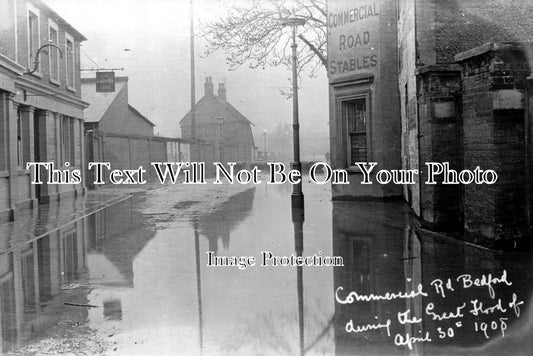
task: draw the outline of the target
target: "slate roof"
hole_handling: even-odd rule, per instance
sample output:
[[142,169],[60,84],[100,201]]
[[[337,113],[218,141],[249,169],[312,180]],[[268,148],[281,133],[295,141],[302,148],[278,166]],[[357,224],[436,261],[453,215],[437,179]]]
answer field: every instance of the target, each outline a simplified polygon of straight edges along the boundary
[[95,78],[82,79],[81,91],[82,99],[90,104],[90,106],[84,110],[84,116],[85,122],[99,122],[124,86],[127,85],[127,78],[117,77],[115,83],[115,92],[105,93],[100,93],[96,92]]
[[[213,95],[211,96],[205,96],[201,98],[195,106],[195,110],[196,108],[200,115],[202,106],[207,105],[215,105],[220,108],[223,109],[235,119],[238,121],[242,121],[247,123],[253,126],[256,126],[227,101],[220,98],[217,96]],[[179,124],[181,125],[188,120],[190,120],[190,116],[191,112],[190,111],[180,120]]]
[[[110,106],[114,101],[121,90],[127,85],[128,79],[127,77],[115,77],[115,92],[103,93],[96,92],[96,85],[95,78],[86,78],[82,79],[82,99],[91,104],[88,108],[84,110],[84,116],[85,122],[99,122],[105,114]],[[132,105],[128,104],[128,108],[134,113],[152,126],[157,126],[137,110]]]
[[136,109],[132,106],[128,104],[128,106],[129,110],[130,110],[136,114],[142,119],[146,121],[146,122],[152,126],[157,126],[146,117],[142,114]]

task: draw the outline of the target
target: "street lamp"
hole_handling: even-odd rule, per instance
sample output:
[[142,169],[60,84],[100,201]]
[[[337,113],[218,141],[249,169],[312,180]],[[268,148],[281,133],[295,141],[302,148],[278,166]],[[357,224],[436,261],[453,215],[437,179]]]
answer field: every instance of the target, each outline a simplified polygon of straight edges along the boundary
[[264,155],[264,160],[267,161],[267,131],[266,128],[263,132],[264,146],[264,151],[263,149],[264,154],[263,157]]
[[[299,120],[298,103],[297,70],[297,60],[296,27],[304,25],[306,23],[305,19],[299,18],[294,16],[289,18],[281,19],[283,26],[292,26],[292,71],[293,117],[293,162],[291,162],[291,169],[299,171],[301,176],[302,168],[301,170],[299,137]],[[303,215],[304,201],[304,196],[302,190],[302,185],[301,181],[297,184],[293,185],[293,191],[291,197],[292,208],[300,210],[301,208]]]

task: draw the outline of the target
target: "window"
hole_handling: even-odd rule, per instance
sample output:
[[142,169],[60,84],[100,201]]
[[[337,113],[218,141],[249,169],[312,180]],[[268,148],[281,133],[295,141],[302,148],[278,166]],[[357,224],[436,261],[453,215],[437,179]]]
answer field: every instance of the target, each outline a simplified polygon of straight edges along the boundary
[[23,168],[23,150],[22,129],[22,111],[21,107],[18,107],[17,112],[17,139],[16,143],[17,149],[17,165],[19,168]]
[[61,134],[62,138],[61,139],[61,160],[63,164],[68,161],[70,144],[70,134],[69,121],[68,117],[64,116],[63,116],[61,120]]
[[66,34],[65,44],[66,54],[65,58],[66,64],[66,79],[67,87],[74,90],[75,84],[75,74],[76,72],[74,67],[75,63],[74,44],[74,40],[70,35]]
[[31,145],[29,134],[30,130],[30,117],[32,117],[29,111],[30,107],[19,105],[17,109],[16,124],[16,132],[17,130],[16,143],[17,167],[20,169],[25,169],[26,163],[32,160],[30,147]]
[[368,116],[366,99],[364,98],[346,102],[344,105],[345,115],[347,121],[348,131],[348,154],[349,166],[352,166],[356,162],[367,162],[368,158],[367,151],[367,128]]
[[[36,53],[40,46],[40,40],[39,17],[39,10],[34,7],[30,4],[28,4],[28,47],[29,61],[28,65],[32,70],[34,67],[34,63],[37,59],[36,58]],[[40,74],[41,68],[39,63],[37,70],[34,74]]]
[[76,164],[75,159],[75,119],[71,118],[69,122],[70,126],[70,144],[69,149],[70,155],[69,157],[70,163],[73,167]]
[[76,278],[78,278],[78,262],[77,245],[76,230],[70,230],[72,231],[65,232],[62,237],[63,239],[63,274],[66,283],[70,282]]
[[5,105],[9,105],[9,101],[6,99],[6,95],[3,94],[3,92],[0,92],[0,171],[5,171],[7,168],[7,127],[6,123],[7,121],[7,117],[5,114],[6,111],[4,109]]
[[[49,65],[50,81],[54,83],[59,84],[59,53],[58,49],[53,47],[49,47],[48,51],[49,55]],[[49,20],[49,43],[57,46],[59,42],[58,39],[58,26],[51,20]]]
[[31,244],[27,250],[21,253],[21,263],[22,285],[22,292],[24,304],[24,309],[30,309],[34,307],[36,302],[35,277],[35,267],[33,250]]
[[[16,342],[17,334],[17,326],[16,318],[13,312],[15,309],[15,296],[13,272],[9,271],[0,277],[0,312],[2,316],[0,319],[0,323],[1,329],[0,336],[2,339],[2,346],[0,346],[0,352],[5,352],[9,351],[8,346]],[[2,261],[2,265],[12,265],[13,256],[13,252],[1,256]]]
[[75,156],[74,133],[75,128],[74,125],[74,119],[64,116],[63,115],[61,125],[61,134],[62,138],[61,141],[61,145],[62,163],[69,162],[70,166],[75,166]]

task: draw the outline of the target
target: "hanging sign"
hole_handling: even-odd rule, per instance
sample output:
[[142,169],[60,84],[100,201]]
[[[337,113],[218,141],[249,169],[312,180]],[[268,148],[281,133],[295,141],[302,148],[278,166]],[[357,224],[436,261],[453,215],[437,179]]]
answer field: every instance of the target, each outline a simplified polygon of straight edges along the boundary
[[107,72],[103,72],[99,71],[97,72],[96,73],[96,92],[114,92],[115,90],[115,75],[113,71]]

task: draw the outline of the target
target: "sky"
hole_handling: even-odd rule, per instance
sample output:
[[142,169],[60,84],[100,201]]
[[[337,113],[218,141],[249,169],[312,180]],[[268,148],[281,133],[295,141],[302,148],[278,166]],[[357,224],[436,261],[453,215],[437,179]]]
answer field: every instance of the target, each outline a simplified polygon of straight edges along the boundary
[[[81,68],[124,68],[124,71],[117,71],[116,76],[129,76],[129,103],[155,123],[155,133],[162,136],[179,137],[179,120],[190,110],[190,55],[189,22],[190,4],[188,0],[45,0],[49,5],[68,22],[87,37],[87,41],[82,43]],[[267,67],[263,69],[250,69],[246,65],[230,72],[223,52],[217,52],[207,57],[201,56],[206,46],[201,38],[196,38],[196,101],[203,97],[205,77],[211,76],[216,88],[220,82],[224,82],[227,89],[227,100],[254,123],[253,131],[258,146],[263,130],[272,131],[280,121],[292,123],[292,101],[280,95],[280,88],[289,89],[291,73],[286,67]],[[317,135],[328,136],[328,92],[326,74],[324,69],[316,79],[303,75],[299,88],[300,118],[302,139]],[[207,22],[226,13],[232,1],[194,0],[196,27],[200,22]],[[82,72],[82,77],[94,76],[94,72]]]

